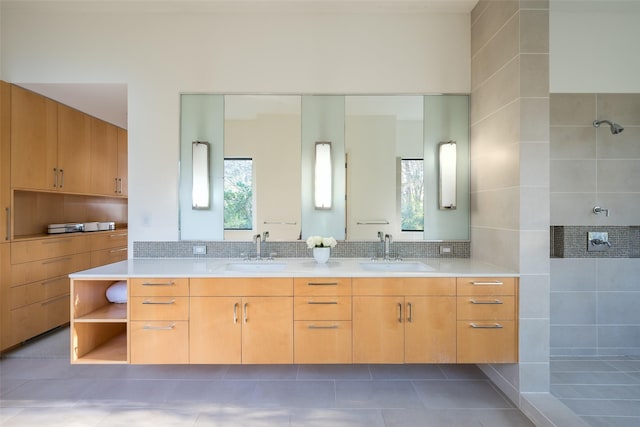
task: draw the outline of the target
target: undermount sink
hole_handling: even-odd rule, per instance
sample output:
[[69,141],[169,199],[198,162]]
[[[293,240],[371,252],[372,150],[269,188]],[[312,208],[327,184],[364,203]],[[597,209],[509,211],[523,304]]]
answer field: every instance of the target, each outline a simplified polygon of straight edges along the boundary
[[226,264],[226,270],[230,271],[243,272],[277,272],[281,271],[285,269],[287,265],[286,263],[269,261],[249,261],[247,262],[242,262],[232,263]]
[[369,262],[361,262],[360,264],[361,268],[367,271],[384,272],[422,272],[433,271],[433,268],[423,263],[416,261],[371,261]]

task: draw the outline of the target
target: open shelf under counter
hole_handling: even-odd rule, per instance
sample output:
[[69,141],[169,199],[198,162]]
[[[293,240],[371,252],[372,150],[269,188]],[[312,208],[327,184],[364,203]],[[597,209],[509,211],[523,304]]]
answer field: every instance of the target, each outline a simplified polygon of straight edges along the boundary
[[74,322],[81,323],[85,322],[88,323],[99,323],[103,322],[108,323],[116,323],[120,322],[125,323],[127,322],[127,303],[109,303],[73,320]]
[[101,345],[79,358],[73,361],[73,363],[80,364],[86,363],[87,364],[116,364],[120,363],[124,364],[128,364],[127,351],[127,335],[123,333],[115,337]]
[[98,364],[129,363],[128,357],[127,334],[127,323],[88,323],[74,323],[71,337],[72,363],[77,363]]

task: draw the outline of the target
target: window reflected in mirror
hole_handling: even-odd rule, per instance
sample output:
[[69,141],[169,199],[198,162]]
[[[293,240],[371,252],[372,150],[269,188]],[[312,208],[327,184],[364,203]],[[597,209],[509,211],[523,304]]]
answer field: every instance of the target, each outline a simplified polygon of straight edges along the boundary
[[420,232],[424,231],[424,163],[423,159],[401,159],[401,176],[400,195],[401,226],[403,232]]
[[224,160],[224,226],[225,230],[253,230],[253,162],[251,158],[231,159],[228,158]]

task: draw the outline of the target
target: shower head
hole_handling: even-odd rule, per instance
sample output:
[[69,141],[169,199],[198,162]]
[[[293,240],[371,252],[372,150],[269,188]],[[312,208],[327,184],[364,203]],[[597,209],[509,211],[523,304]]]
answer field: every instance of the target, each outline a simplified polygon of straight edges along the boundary
[[616,123],[612,122],[608,120],[596,120],[593,122],[593,126],[597,128],[601,125],[599,124],[605,123],[609,125],[610,127],[611,133],[614,135],[621,133],[624,129],[625,128]]

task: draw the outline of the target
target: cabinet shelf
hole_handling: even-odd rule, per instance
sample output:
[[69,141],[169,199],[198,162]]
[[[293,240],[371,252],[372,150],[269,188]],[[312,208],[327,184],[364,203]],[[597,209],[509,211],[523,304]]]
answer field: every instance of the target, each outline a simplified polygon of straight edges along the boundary
[[75,360],[74,363],[85,363],[89,364],[110,363],[128,363],[127,352],[127,336],[125,332],[112,338],[81,357]]
[[116,323],[120,322],[125,323],[127,322],[127,304],[122,304],[110,303],[100,307],[93,311],[73,320],[76,322],[100,323],[101,322]]

